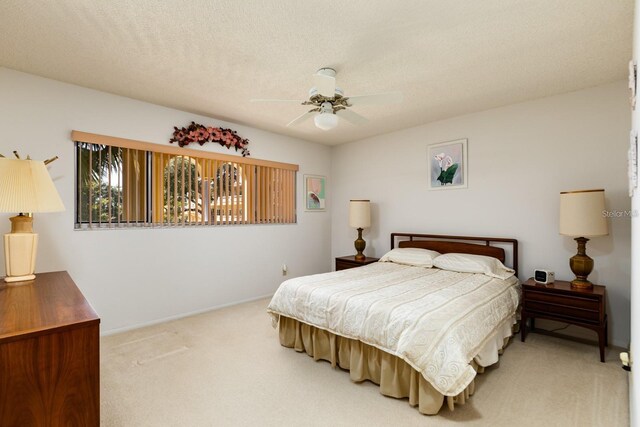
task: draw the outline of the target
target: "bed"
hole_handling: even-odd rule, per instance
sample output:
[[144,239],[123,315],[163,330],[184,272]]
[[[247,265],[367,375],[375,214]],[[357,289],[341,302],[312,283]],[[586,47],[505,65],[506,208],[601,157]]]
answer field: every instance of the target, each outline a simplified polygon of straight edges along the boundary
[[[379,385],[381,394],[396,398],[405,398],[423,414],[436,414],[445,403],[452,411],[455,404],[462,404],[475,392],[475,376],[497,361],[512,334],[517,314],[520,292],[517,277],[518,246],[516,239],[401,233],[391,233],[391,250],[379,262],[356,268],[290,279],[280,285],[269,305],[268,311],[278,332],[281,345],[306,353],[316,360],[328,360],[332,366],[348,370],[353,381],[369,380]],[[509,251],[512,268],[505,267],[505,245]],[[474,262],[481,266],[477,273]],[[469,261],[474,267],[467,270]]]

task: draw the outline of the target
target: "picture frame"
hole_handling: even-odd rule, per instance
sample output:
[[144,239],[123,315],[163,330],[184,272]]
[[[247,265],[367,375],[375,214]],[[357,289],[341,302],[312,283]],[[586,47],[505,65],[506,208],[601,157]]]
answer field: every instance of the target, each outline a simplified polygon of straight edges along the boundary
[[304,175],[304,189],[305,211],[315,212],[320,211],[325,211],[326,207],[326,177],[319,175]]
[[428,176],[428,190],[437,190],[460,189],[468,187],[467,139],[459,139],[430,145],[427,150]]

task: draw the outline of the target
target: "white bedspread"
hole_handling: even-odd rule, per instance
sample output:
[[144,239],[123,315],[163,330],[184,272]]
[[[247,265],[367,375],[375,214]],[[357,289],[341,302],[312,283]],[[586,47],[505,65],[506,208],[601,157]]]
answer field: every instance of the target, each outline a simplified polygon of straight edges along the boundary
[[267,309],[276,322],[283,315],[342,336],[359,340],[403,359],[419,372],[443,395],[452,396],[460,394],[477,374],[470,364],[488,339],[493,338],[500,325],[510,318],[514,320],[519,298],[519,285],[516,277],[503,280],[479,274],[462,273],[387,263],[375,263],[364,267],[290,279],[280,285]]

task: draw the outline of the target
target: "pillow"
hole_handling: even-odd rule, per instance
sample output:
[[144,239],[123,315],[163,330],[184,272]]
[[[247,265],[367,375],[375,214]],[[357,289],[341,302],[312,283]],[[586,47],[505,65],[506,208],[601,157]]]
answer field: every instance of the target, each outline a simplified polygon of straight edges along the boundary
[[480,273],[492,277],[502,279],[506,279],[514,275],[515,271],[506,267],[496,258],[481,255],[477,255],[457,253],[449,253],[436,257],[432,264],[438,268],[451,271],[473,273]]
[[379,261],[382,262],[392,262],[400,264],[431,268],[433,265],[433,260],[441,254],[435,251],[419,248],[396,248],[386,253]]

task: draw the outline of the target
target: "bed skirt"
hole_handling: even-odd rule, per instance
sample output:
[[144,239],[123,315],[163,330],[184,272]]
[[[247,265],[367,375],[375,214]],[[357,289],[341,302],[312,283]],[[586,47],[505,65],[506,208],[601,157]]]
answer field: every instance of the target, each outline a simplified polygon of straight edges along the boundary
[[[355,382],[369,380],[379,385],[381,394],[396,398],[408,398],[410,406],[417,406],[420,413],[430,415],[437,414],[446,401],[448,408],[453,411],[455,404],[463,404],[475,392],[475,379],[457,396],[445,396],[435,390],[423,376],[402,359],[377,348],[353,339],[346,338],[281,315],[279,319],[279,337],[281,345],[294,349],[299,352],[303,351],[316,360],[327,360],[334,367],[338,366],[349,371],[351,380]],[[497,362],[499,355],[508,342],[511,332],[513,321],[504,322],[493,337],[486,342],[482,350],[471,363],[476,372],[482,373],[485,367]]]

